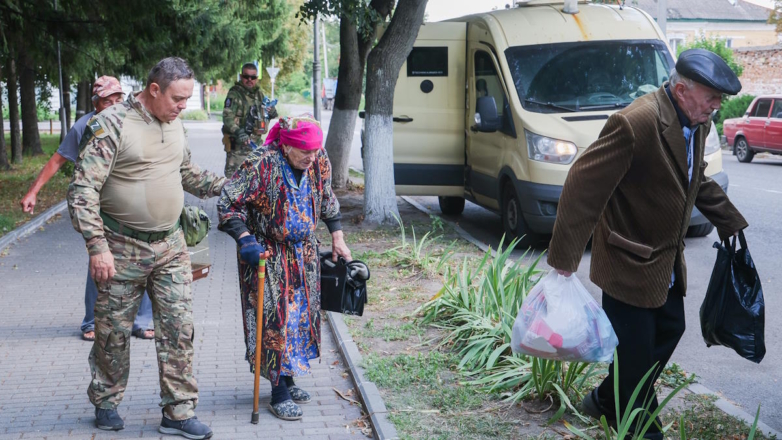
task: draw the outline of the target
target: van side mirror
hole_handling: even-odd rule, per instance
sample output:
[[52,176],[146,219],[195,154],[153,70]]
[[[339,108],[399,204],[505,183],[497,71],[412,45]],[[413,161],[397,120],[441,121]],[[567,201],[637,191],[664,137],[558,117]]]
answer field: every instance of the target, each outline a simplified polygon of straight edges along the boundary
[[496,103],[493,96],[486,96],[477,98],[477,111],[475,121],[477,131],[484,132],[495,132],[502,128],[502,120],[498,115]]

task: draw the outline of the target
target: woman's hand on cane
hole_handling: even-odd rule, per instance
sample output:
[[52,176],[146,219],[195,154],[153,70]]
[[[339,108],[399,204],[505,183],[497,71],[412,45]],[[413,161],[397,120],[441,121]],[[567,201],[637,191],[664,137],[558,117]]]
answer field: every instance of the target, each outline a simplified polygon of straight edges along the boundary
[[248,235],[242,235],[237,242],[240,248],[239,251],[242,261],[252,266],[258,266],[260,259],[265,258],[268,254],[262,245],[258,243],[255,237],[248,233],[244,233]]

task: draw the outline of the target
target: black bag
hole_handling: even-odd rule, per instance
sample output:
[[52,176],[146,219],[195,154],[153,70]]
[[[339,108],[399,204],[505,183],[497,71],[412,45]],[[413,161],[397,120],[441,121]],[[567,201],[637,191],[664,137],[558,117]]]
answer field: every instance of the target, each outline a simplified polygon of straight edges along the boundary
[[321,310],[345,314],[362,316],[364,307],[367,301],[367,292],[366,281],[370,278],[369,270],[365,263],[355,260],[348,263],[341,256],[336,263],[332,261],[332,251],[320,252],[321,282]]
[[714,243],[714,247],[718,250],[717,257],[704,301],[700,309],[700,315],[702,334],[707,346],[720,345],[732,348],[741,356],[759,364],[766,352],[764,341],[764,328],[765,306],[761,283],[747,246],[743,231],[738,236],[742,248],[736,251],[736,236],[730,244],[727,239],[724,244]]

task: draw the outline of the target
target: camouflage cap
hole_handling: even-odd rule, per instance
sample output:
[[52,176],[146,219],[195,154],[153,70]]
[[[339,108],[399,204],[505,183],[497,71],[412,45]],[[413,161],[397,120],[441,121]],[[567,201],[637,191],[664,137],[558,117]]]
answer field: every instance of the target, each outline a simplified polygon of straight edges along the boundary
[[109,76],[101,76],[94,82],[93,89],[93,95],[102,98],[118,93],[124,93],[121,87],[120,83],[115,77]]

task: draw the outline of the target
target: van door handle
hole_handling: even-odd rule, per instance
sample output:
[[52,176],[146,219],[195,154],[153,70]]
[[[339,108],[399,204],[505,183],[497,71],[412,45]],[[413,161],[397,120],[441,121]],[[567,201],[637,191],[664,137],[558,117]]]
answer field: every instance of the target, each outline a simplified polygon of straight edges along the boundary
[[405,123],[412,122],[413,120],[413,118],[412,118],[404,116],[402,117],[393,117],[393,122],[400,122]]

